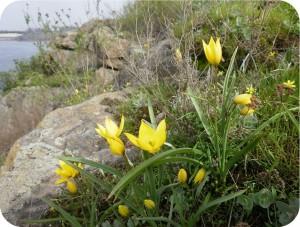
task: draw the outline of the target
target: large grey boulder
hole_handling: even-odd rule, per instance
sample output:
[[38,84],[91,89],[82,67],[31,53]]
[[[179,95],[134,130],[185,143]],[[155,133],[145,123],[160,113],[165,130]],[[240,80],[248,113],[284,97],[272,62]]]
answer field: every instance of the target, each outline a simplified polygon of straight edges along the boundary
[[107,148],[105,141],[98,136],[95,131],[96,123],[103,123],[104,119],[112,114],[117,103],[124,101],[126,97],[126,93],[120,91],[112,93],[106,93],[95,97],[78,105],[57,109],[46,116],[33,131],[18,140],[13,146],[10,151],[0,174],[0,208],[4,216],[13,224],[19,224],[20,219],[38,218],[45,209],[45,205],[39,198],[57,192],[57,187],[54,187],[54,182],[56,178],[53,171],[57,166],[58,161],[57,156],[66,155],[80,156],[108,164],[114,164],[121,159],[112,155]]
[[57,88],[29,87],[22,88],[18,88],[14,89],[7,94],[3,97],[0,97],[0,154],[4,155],[9,149],[12,144],[19,138],[27,133],[35,127],[45,115],[54,109],[59,106],[59,100],[55,97],[62,93],[62,90]]

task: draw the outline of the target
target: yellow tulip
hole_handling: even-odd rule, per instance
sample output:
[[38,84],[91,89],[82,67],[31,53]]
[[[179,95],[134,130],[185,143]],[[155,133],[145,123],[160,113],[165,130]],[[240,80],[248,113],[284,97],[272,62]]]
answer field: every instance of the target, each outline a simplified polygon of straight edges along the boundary
[[248,115],[253,114],[255,110],[254,109],[247,106],[244,107],[240,110],[240,114],[243,115]]
[[218,37],[216,41],[216,43],[212,37],[211,36],[209,43],[210,44],[205,44],[207,43],[203,40],[202,39],[204,51],[207,59],[210,64],[214,65],[218,65],[220,62],[222,58],[222,48],[220,43],[220,39]]
[[155,202],[153,200],[149,199],[145,199],[144,202],[145,207],[149,209],[154,209],[155,207]]
[[197,184],[201,183],[203,180],[205,176],[206,171],[205,170],[204,168],[201,168],[197,173],[194,179],[194,183]]
[[120,138],[116,137],[114,138],[108,138],[107,141],[108,142],[111,153],[115,155],[120,155],[120,156],[124,154],[125,150],[125,146],[123,142]]
[[178,176],[177,177],[179,182],[183,184],[184,183],[187,181],[187,173],[185,169],[181,168],[178,172]]
[[123,217],[127,217],[129,214],[129,208],[125,205],[119,205],[118,207],[118,211],[121,216]]
[[234,97],[234,103],[237,104],[242,105],[246,105],[251,104],[251,100],[252,96],[251,94],[241,94]]
[[[57,168],[54,172],[62,178],[66,178],[75,177],[80,173],[77,170],[63,161],[59,160],[60,168]],[[81,163],[79,167],[83,165]]]
[[138,137],[135,136],[129,133],[125,133],[130,142],[141,149],[153,154],[159,151],[162,145],[165,143],[166,139],[167,132],[166,131],[166,123],[164,118],[159,124],[156,129],[154,129],[147,123],[143,120],[142,119],[141,124],[139,129],[139,133]]
[[100,124],[97,124],[97,128],[95,129],[98,134],[102,137],[106,139],[109,138],[113,138],[118,137],[121,135],[124,125],[124,116],[122,115],[119,127],[117,125],[114,121],[109,118],[106,118],[105,121],[105,127]]
[[285,88],[292,89],[296,87],[295,82],[296,81],[292,81],[288,80],[289,81],[284,82],[283,85]]
[[75,193],[77,192],[77,187],[73,179],[71,180],[67,180],[67,188],[69,192],[74,194]]
[[97,124],[97,128],[95,129],[98,134],[105,139],[109,145],[110,151],[111,149],[112,154],[117,155],[123,155],[125,150],[125,146],[123,142],[119,137],[121,135],[124,125],[124,116],[122,115],[119,127],[117,125],[114,121],[109,118],[106,118],[105,121],[105,127],[100,124]]

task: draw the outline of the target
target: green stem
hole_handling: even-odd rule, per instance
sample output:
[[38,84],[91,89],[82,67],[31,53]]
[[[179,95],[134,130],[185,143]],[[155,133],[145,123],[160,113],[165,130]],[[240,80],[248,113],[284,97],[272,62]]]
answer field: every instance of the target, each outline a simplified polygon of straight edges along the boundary
[[148,109],[151,122],[152,126],[155,127],[157,126],[154,112],[152,103],[150,97],[148,97]]

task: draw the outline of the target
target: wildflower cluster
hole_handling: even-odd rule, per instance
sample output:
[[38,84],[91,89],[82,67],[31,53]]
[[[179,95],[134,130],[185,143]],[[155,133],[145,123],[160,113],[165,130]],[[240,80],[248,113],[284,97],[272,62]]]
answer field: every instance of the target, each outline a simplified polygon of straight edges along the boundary
[[[256,90],[252,85],[246,88],[245,93],[234,96],[235,87],[234,86],[235,76],[232,72],[237,48],[232,57],[223,85],[223,101],[217,123],[205,113],[189,87],[187,92],[192,101],[208,139],[210,147],[209,151],[197,150],[197,146],[190,148],[176,148],[171,144],[167,142],[167,126],[165,118],[156,124],[152,106],[148,103],[151,124],[142,118],[137,135],[127,132],[123,133],[125,120],[122,114],[119,125],[110,118],[106,118],[103,125],[97,123],[96,133],[106,141],[112,154],[123,157],[128,166],[129,171],[124,173],[108,166],[93,164],[103,171],[107,171],[117,183],[115,184],[105,182],[104,192],[108,194],[107,201],[112,205],[104,212],[104,216],[109,213],[114,213],[116,217],[132,221],[132,217],[158,214],[162,205],[162,201],[171,198],[171,205],[177,197],[176,205],[170,208],[170,212],[177,209],[185,199],[194,199],[194,195],[204,197],[198,200],[203,202],[196,213],[185,219],[185,215],[179,214],[181,226],[194,226],[198,223],[201,212],[208,208],[242,195],[246,190],[237,191],[235,188],[233,193],[210,200],[211,193],[203,185],[210,180],[210,173],[217,183],[211,184],[214,188],[220,182],[221,186],[217,189],[226,187],[226,180],[231,169],[250,149],[249,143],[254,148],[257,142],[255,136],[247,138],[246,143],[242,142],[237,147],[237,140],[230,144],[230,127],[234,124],[232,114],[238,114],[234,109],[240,106],[240,116],[252,115],[257,109],[260,103],[255,94]],[[70,193],[77,193],[77,186],[74,179],[79,175],[79,171],[63,161],[59,161],[60,166],[54,172],[61,177],[54,184],[65,184]],[[215,42],[212,36],[208,44],[203,41],[204,54],[212,69],[216,69],[222,59],[222,48],[218,37]],[[125,138],[137,148],[141,150],[141,162],[134,167],[126,154]],[[295,81],[288,80],[277,87],[280,92],[286,91],[291,92],[295,89]],[[179,162],[180,168],[176,174],[167,172],[166,164],[170,162]],[[182,62],[182,55],[178,47],[175,53],[175,61]],[[187,168],[182,167],[182,162],[188,162],[192,165]],[[188,208],[193,209],[200,205],[196,201]],[[164,145],[169,145],[171,149],[160,152]],[[83,168],[82,164],[73,164],[79,168]],[[157,217],[161,220],[170,220],[167,218]],[[170,190],[167,195],[163,194],[165,190]],[[148,222],[154,224],[154,218]],[[109,200],[114,196],[114,201]],[[203,157],[209,157],[205,161]],[[185,209],[182,204],[181,210]],[[95,177],[90,177],[93,181]],[[206,155],[198,156],[205,153]]]

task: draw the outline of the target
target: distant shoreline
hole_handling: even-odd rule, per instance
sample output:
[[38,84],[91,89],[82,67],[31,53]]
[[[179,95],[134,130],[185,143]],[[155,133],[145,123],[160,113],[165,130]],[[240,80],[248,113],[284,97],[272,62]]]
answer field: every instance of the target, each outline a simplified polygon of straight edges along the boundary
[[21,38],[22,34],[20,33],[0,33],[0,41],[8,41],[12,40],[13,41],[17,41],[20,36]]

